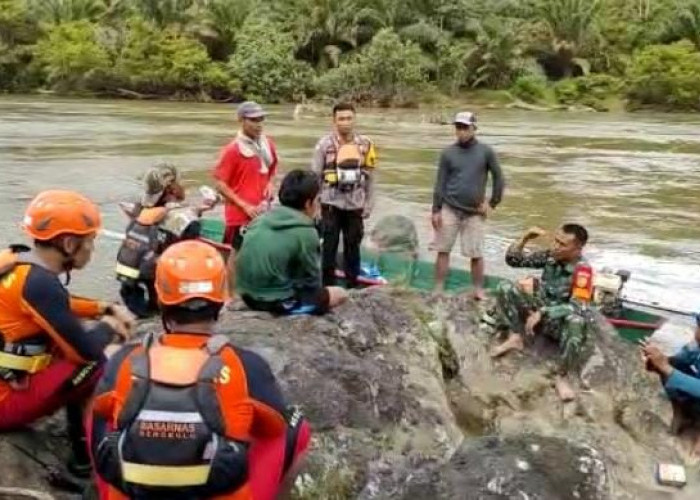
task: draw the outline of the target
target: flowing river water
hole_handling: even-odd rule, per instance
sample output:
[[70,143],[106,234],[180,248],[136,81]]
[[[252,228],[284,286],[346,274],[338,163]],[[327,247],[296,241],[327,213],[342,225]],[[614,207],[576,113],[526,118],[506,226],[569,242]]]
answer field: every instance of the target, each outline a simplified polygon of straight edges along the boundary
[[[565,221],[583,222],[592,236],[587,254],[597,267],[627,268],[633,274],[626,293],[631,299],[684,311],[700,310],[700,115],[643,114],[549,113],[526,111],[479,110],[480,138],[497,149],[508,181],[504,201],[490,220],[487,241],[488,273],[513,276],[502,260],[506,245],[532,224],[552,229]],[[102,205],[107,229],[123,231],[125,221],[116,202],[138,195],[141,175],[152,164],[167,159],[190,173],[191,185],[200,184],[235,129],[233,106],[218,104],[53,99],[33,96],[7,96],[0,99],[0,245],[21,240],[17,224],[29,199],[41,189],[60,187],[81,190]],[[419,229],[423,258],[433,259],[427,248],[431,238],[429,211],[439,149],[453,141],[452,128],[430,123],[429,113],[417,111],[360,112],[360,130],[375,139],[380,154],[377,215],[399,213],[412,217]],[[271,107],[266,128],[278,143],[283,169],[308,166],[315,141],[328,130],[329,118],[318,112],[294,117],[293,107]],[[115,298],[117,287],[112,275],[117,242],[102,237],[90,272],[75,274],[76,291]],[[453,265],[466,265],[455,253]]]

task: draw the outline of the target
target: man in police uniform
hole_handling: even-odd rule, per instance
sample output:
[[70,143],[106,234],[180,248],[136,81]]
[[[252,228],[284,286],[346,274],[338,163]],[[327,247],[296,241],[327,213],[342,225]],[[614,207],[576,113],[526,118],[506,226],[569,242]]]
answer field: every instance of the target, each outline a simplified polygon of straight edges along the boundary
[[364,233],[364,219],[369,216],[373,205],[374,170],[376,162],[376,151],[373,143],[368,137],[356,134],[354,129],[356,113],[354,106],[348,103],[339,103],[333,107],[333,132],[319,140],[315,150],[311,168],[322,177],[321,197],[323,249],[322,254],[323,286],[331,286],[335,285],[335,269],[341,232],[343,237],[344,269],[348,287],[355,287],[360,270],[360,247]]

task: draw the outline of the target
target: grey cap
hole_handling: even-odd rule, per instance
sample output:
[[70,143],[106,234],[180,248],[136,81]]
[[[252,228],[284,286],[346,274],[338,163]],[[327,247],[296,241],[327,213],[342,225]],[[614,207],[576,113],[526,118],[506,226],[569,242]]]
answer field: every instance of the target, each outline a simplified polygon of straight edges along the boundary
[[257,103],[253,101],[245,101],[238,106],[237,110],[237,114],[238,118],[260,118],[265,116],[266,114],[261,106]]
[[454,119],[453,124],[461,124],[469,126],[471,125],[476,126],[477,121],[475,113],[470,112],[460,112],[456,114]]

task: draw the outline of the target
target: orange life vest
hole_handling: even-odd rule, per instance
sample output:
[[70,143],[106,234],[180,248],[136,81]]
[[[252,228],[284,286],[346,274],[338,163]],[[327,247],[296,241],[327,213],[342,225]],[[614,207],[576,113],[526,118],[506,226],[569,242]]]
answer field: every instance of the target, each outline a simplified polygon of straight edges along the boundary
[[127,356],[118,370],[115,391],[95,398],[95,411],[100,413],[101,397],[108,397],[120,403],[113,407],[112,421],[116,429],[104,439],[98,448],[96,459],[97,468],[101,476],[130,496],[149,497],[157,494],[161,498],[209,498],[229,492],[241,493],[235,498],[247,498],[247,453],[253,419],[253,409],[246,384],[246,375],[242,363],[224,336],[212,336],[202,348],[182,348],[162,344],[157,336],[148,335],[144,342]]
[[367,138],[360,136],[356,136],[351,143],[340,145],[335,136],[331,139],[325,151],[325,158],[323,172],[323,179],[325,183],[341,190],[351,190],[357,187],[363,182],[365,174],[362,168],[369,167],[373,167],[373,165],[367,165],[367,158],[372,148],[372,144]]

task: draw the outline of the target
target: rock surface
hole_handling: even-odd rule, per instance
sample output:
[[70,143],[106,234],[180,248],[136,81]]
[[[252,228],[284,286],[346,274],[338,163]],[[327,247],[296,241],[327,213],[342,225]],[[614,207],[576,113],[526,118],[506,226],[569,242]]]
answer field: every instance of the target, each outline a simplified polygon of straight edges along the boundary
[[[668,434],[669,408],[660,396],[658,382],[641,370],[635,349],[604,328],[596,340],[594,354],[582,373],[587,387],[576,403],[561,405],[552,388],[554,348],[537,343],[531,351],[493,363],[487,355],[493,337],[478,324],[479,309],[464,296],[440,298],[389,288],[358,292],[338,312],[321,318],[303,316],[275,319],[266,314],[247,311],[225,312],[219,329],[241,346],[256,350],[269,361],[290,401],[300,405],[316,430],[306,470],[297,480],[296,498],[420,499],[425,498],[490,499],[618,499],[673,498],[674,491],[655,486],[653,472],[656,461],[683,463],[677,444]],[[65,448],[56,419],[34,431],[0,439],[1,486],[33,487],[49,492],[38,465],[9,444],[8,438],[28,440],[30,449],[43,450],[44,457],[63,456]],[[691,481],[697,481],[695,469],[686,468]],[[158,328],[156,322],[143,328]]]

